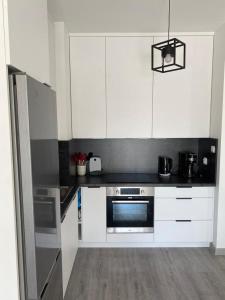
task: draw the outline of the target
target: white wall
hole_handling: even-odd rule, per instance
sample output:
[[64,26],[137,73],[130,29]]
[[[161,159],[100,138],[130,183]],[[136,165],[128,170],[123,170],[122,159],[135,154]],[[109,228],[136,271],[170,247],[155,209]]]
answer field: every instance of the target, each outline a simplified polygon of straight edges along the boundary
[[13,174],[11,140],[10,115],[9,108],[8,94],[7,77],[6,62],[4,42],[3,7],[2,0],[0,0],[0,79],[0,141],[1,139],[0,148],[0,165],[1,169],[0,176],[0,198],[1,202],[0,217],[0,298],[6,300],[19,300],[18,270],[17,265],[17,255],[16,232],[14,198],[13,179]]
[[[57,21],[64,21],[67,25],[70,32],[159,32],[166,32],[168,21],[168,0],[125,0],[121,1],[99,0],[92,1],[88,0],[48,0],[48,8]],[[172,31],[183,32],[188,32],[192,31],[199,32],[203,31],[206,32],[213,31],[223,24],[223,20],[225,20],[225,0],[190,0],[186,1],[182,0],[173,0],[171,3],[171,27]]]
[[51,15],[49,13],[48,15],[48,27],[49,45],[49,55],[50,73],[50,84],[53,89],[56,90],[56,74],[55,55],[55,24],[53,19]]
[[220,248],[225,248],[225,179],[225,126],[225,89],[224,74],[225,70],[224,66],[225,62],[225,23],[220,29],[216,31],[214,39],[214,48],[213,69],[212,92],[211,117],[211,129],[210,136],[214,138],[218,138],[218,155],[217,176],[217,180],[215,208],[214,240],[214,246],[219,249]]
[[26,71],[27,74],[42,82],[49,83],[48,37],[47,10],[47,0],[3,0],[5,13],[4,27],[6,28],[5,32],[7,36],[6,42],[7,53],[6,60],[8,64],[13,66],[22,71]]

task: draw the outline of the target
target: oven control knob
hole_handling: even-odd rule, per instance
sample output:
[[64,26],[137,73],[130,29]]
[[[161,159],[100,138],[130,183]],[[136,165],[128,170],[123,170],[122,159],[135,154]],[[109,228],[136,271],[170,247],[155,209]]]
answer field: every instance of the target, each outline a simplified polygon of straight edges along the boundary
[[144,194],[144,190],[142,188],[141,192],[142,196]]
[[116,192],[117,196],[119,193],[119,189],[117,189]]

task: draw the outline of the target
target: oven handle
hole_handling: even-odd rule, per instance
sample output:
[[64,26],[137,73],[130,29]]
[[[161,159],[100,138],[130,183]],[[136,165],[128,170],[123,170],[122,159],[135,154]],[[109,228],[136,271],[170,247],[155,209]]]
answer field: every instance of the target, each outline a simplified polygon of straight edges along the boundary
[[34,201],[34,203],[41,204],[50,205],[54,204],[54,202],[46,201]]
[[130,201],[125,200],[121,201],[123,200],[120,200],[116,201],[112,201],[112,203],[127,204],[138,204],[136,203],[141,204],[146,204],[150,202],[148,201],[144,201],[140,200]]

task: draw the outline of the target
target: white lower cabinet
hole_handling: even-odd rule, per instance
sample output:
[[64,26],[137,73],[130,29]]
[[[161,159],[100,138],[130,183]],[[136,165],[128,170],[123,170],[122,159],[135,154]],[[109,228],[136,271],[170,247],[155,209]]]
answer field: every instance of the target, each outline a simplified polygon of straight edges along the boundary
[[155,242],[184,243],[207,243],[212,241],[212,221],[183,221],[181,222],[172,220],[174,221],[155,221],[154,238]]
[[155,203],[155,220],[180,220],[178,219],[185,220],[212,220],[213,216],[213,198],[201,198],[183,197],[178,198],[156,198]]
[[155,208],[154,215],[155,213],[154,234],[154,241],[160,243],[210,243],[212,240],[213,229],[214,193],[214,187],[197,187],[193,188],[189,187],[188,188],[172,187],[160,187],[155,189]]
[[82,241],[90,243],[101,242],[106,242],[106,187],[96,188],[88,188],[84,187],[86,188],[82,188]]
[[77,200],[77,196],[75,196],[74,199],[71,204],[61,225],[61,232],[62,262],[63,284],[63,295],[65,295],[66,290],[71,273],[75,259],[78,247],[78,217]]

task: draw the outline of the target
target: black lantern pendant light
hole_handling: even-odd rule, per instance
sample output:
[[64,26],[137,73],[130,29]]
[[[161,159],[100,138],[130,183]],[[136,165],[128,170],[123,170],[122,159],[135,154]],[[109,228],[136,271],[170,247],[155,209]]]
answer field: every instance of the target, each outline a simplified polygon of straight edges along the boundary
[[169,0],[168,21],[168,40],[152,45],[152,70],[157,72],[164,73],[183,69],[185,68],[186,52],[186,46],[183,42],[176,38],[174,38],[170,39],[170,0]]

